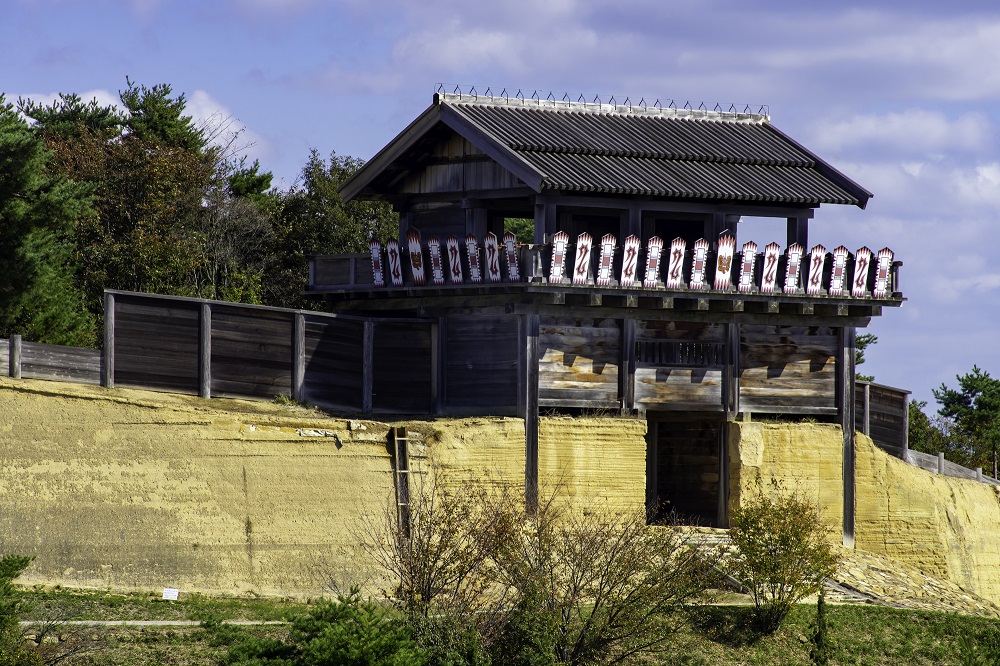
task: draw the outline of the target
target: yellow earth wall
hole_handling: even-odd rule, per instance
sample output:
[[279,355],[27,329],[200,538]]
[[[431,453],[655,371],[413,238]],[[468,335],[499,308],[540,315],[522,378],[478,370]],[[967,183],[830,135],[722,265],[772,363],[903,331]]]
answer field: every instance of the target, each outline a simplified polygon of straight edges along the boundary
[[[36,556],[23,582],[118,589],[156,589],[172,587],[208,593],[327,594],[329,583],[378,585],[378,572],[360,545],[386,517],[394,500],[393,467],[387,444],[388,423],[330,418],[304,410],[257,401],[207,400],[172,394],[0,378],[0,553],[13,552]],[[466,418],[397,422],[408,430],[415,483],[433,469],[448,484],[501,482],[524,487],[524,420],[509,418]],[[612,427],[581,428],[590,446],[608,445]],[[572,483],[574,493],[590,485]]]
[[889,456],[875,447],[867,437],[858,434],[856,445],[856,548],[907,563],[930,575],[953,581],[968,590],[996,603],[1000,603],[1000,488],[975,481],[933,474]]
[[539,425],[539,481],[541,497],[554,496],[565,498],[574,506],[583,510],[596,506],[615,511],[643,510],[645,506],[646,478],[646,442],[647,422],[641,419],[603,418],[541,417]]
[[738,507],[741,497],[757,492],[758,483],[765,492],[774,492],[772,480],[777,481],[783,490],[797,493],[819,507],[821,519],[830,529],[831,538],[839,542],[842,538],[843,502],[842,431],[839,426],[823,424],[750,422],[729,423],[730,491],[729,503],[730,511]]

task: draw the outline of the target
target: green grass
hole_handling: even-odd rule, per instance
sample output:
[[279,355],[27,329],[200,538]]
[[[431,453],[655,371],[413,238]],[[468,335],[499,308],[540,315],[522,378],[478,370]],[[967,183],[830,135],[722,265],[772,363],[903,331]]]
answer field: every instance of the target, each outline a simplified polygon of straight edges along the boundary
[[[58,630],[63,636],[59,649],[82,648],[81,652],[60,663],[70,666],[137,666],[214,664],[225,651],[225,641],[236,635],[279,636],[288,630],[285,626],[219,627],[218,620],[284,620],[308,611],[307,602],[273,598],[212,598],[199,595],[185,595],[177,602],[164,602],[155,595],[41,590],[28,593],[34,605],[24,619],[175,620],[209,621],[216,627],[210,631],[200,627],[66,627]],[[1000,646],[1000,621],[935,612],[909,611],[870,606],[827,606],[828,630],[833,649],[831,664],[870,666],[886,664],[924,666],[962,664],[963,637],[967,644]],[[749,606],[721,605],[695,608],[691,628],[679,635],[677,643],[665,657],[643,662],[665,666],[809,665],[811,625],[815,617],[815,605],[797,606],[775,634],[762,636],[750,630]]]

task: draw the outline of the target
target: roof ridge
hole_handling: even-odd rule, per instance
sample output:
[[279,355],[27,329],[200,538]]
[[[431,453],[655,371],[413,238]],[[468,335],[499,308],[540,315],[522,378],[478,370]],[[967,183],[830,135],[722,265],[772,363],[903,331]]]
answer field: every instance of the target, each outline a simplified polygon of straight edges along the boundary
[[580,101],[576,102],[534,98],[489,96],[485,95],[453,93],[435,93],[435,103],[444,103],[452,105],[487,106],[528,109],[549,112],[562,112],[644,117],[659,117],[685,120],[719,122],[731,122],[751,124],[770,124],[770,114],[761,114],[669,106],[665,107],[633,104],[614,104]]

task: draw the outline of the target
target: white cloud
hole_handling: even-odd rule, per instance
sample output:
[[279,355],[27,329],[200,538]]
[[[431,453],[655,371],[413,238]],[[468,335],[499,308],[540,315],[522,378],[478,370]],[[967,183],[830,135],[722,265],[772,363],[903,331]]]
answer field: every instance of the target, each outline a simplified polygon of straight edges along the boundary
[[[958,151],[981,152],[991,148],[994,126],[984,113],[971,112],[950,120],[943,112],[915,108],[903,111],[880,114],[857,114],[845,120],[826,120],[819,123],[812,129],[813,136],[809,147],[836,152],[853,149],[890,150],[896,154],[921,155]],[[918,172],[923,166],[910,163],[905,169]]]

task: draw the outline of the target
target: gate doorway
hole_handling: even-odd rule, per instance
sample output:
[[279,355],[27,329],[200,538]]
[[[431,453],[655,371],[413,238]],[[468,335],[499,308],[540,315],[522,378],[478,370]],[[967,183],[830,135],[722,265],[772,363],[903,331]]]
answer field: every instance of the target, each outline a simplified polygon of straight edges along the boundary
[[678,414],[649,415],[647,442],[647,508],[652,519],[657,520],[675,511],[682,523],[716,527],[725,526],[728,479],[724,421],[718,415]]

